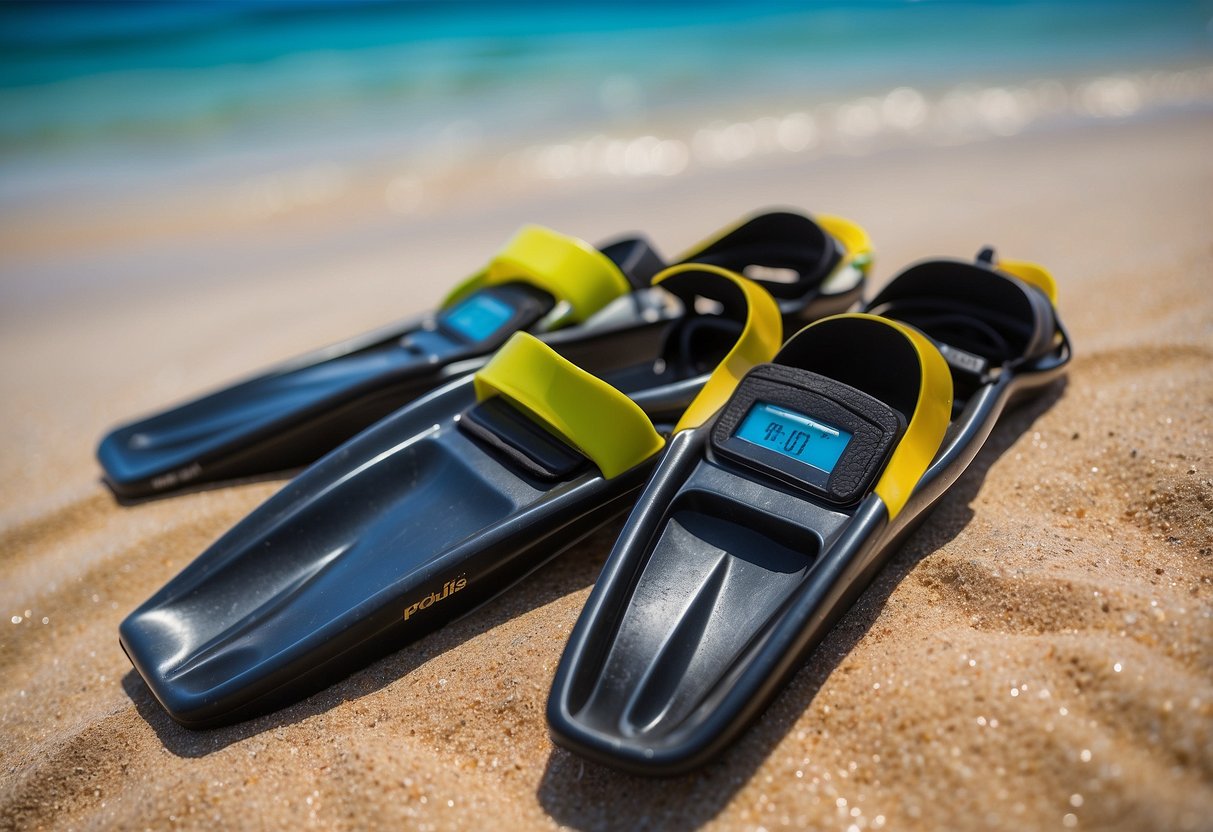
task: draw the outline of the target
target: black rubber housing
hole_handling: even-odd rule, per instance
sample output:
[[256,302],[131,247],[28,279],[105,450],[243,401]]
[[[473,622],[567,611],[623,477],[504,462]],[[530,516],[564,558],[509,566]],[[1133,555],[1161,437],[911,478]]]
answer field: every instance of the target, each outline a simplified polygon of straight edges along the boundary
[[[656,461],[656,456],[608,481],[578,452],[517,415],[499,397],[477,405],[471,375],[436,389],[328,454],[237,525],[120,624],[120,642],[140,675],[173,718],[191,729],[236,722],[298,700],[480,605],[628,507]],[[720,315],[691,312],[663,326],[672,336],[654,342],[695,344],[695,356],[668,349],[660,361],[655,348],[644,360],[604,375],[606,380],[630,396],[667,432],[706,381],[703,362],[716,366],[736,341],[746,312],[717,290],[735,285],[710,273],[688,272],[669,277],[667,284],[680,293],[720,299]]]
[[[697,768],[721,753],[763,711],[908,534],[973,460],[1006,404],[1016,394],[1035,394],[1061,374],[1071,355],[1068,338],[1043,292],[982,262],[929,261],[905,271],[874,300],[870,310],[920,326],[938,344],[958,340],[988,368],[976,374],[970,361],[951,365],[958,400],[942,445],[903,509],[891,523],[883,501],[869,490],[856,502],[844,506],[805,486],[718,452],[710,439],[715,423],[678,434],[638,500],[573,631],[556,672],[547,711],[552,738],[558,744],[592,760],[636,774],[675,775]],[[804,331],[785,346],[773,363],[753,370],[734,395],[743,397],[750,378],[819,375],[886,404],[906,419],[917,395],[918,363],[906,340],[882,325],[860,319],[837,319]]]
[[[620,268],[635,290],[581,324],[547,333],[543,320],[554,304],[549,294],[515,283],[482,291],[503,296],[518,311],[509,323],[488,339],[473,342],[442,326],[440,315],[432,314],[390,326],[295,359],[249,379],[118,428],[104,437],[96,453],[107,483],[121,499],[135,500],[214,482],[271,474],[304,466],[393,411],[436,388],[477,369],[516,330],[532,331],[590,372],[605,373],[651,356],[665,333],[665,324],[683,313],[663,292],[649,288],[652,277],[667,265],[643,237],[631,237],[603,246],[600,250]],[[793,268],[798,276],[792,284],[759,280],[776,294],[791,329],[799,323],[842,311],[860,301],[863,275],[855,271],[850,280],[826,281],[840,256],[839,245],[808,217],[789,212],[761,213],[690,258],[741,271],[756,268]]]
[[[900,437],[906,425],[903,411],[834,378],[784,364],[766,364],[749,372],[714,422],[710,442],[716,454],[811,492],[832,505],[850,505],[861,497],[883,467],[885,457]],[[780,454],[739,439],[735,433],[752,406],[760,401],[781,405],[801,413],[809,413],[853,435],[846,449],[830,472],[807,467]],[[830,329],[847,329],[843,325]],[[876,341],[880,335],[871,333]]]

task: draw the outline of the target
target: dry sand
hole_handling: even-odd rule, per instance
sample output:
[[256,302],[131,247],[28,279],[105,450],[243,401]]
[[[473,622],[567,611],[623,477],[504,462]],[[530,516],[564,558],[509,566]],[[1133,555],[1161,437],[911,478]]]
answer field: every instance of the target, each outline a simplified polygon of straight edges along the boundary
[[[149,252],[77,238],[74,249],[30,245],[5,261],[0,351],[0,828],[577,828],[1066,829],[1213,829],[1213,118],[1104,125],[954,148],[914,148],[867,157],[774,163],[628,187],[608,183],[520,201],[468,201],[459,211],[398,222],[398,232],[299,239],[270,257],[258,239],[290,239],[290,225],[232,238],[197,228]],[[673,251],[743,212],[774,202],[848,215],[866,223],[878,245],[877,284],[915,257],[970,254],[989,241],[1009,257],[1039,260],[1054,269],[1077,352],[1066,386],[1006,417],[975,464],[755,727],[719,762],[699,774],[664,782],[628,778],[583,762],[549,743],[542,713],[554,666],[618,526],[607,528],[484,609],[291,708],[238,726],[199,734],[176,727],[157,706],[117,645],[118,621],[281,483],[227,487],[122,509],[99,483],[91,447],[107,426],[291,354],[424,308],[524,220],[538,220],[593,239],[637,225]],[[83,274],[121,271],[128,261],[172,279],[111,281],[104,293],[79,283],[66,296],[33,284],[70,273],[75,261]]]

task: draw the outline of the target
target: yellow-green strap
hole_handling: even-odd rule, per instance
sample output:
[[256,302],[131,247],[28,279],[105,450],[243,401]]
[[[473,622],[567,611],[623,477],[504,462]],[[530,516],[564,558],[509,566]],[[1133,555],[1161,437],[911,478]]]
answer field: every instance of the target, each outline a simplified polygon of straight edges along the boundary
[[814,217],[818,225],[839,242],[843,249],[843,257],[832,273],[837,273],[845,268],[854,268],[865,274],[869,271],[873,257],[873,248],[869,234],[858,224],[842,217],[831,215],[818,215]]
[[653,281],[654,286],[687,273],[709,273],[725,279],[739,292],[746,306],[746,316],[741,333],[734,345],[710,375],[705,385],[683,414],[675,428],[675,432],[700,425],[713,416],[727,401],[745,373],[758,364],[771,361],[782,343],[782,320],[777,304],[769,293],[758,284],[734,272],[715,266],[691,263],[671,267],[658,274]]
[[810,328],[840,318],[855,318],[869,320],[893,328],[909,341],[918,358],[921,372],[919,392],[914,412],[910,418],[907,427],[874,489],[886,506],[891,520],[899,514],[939,449],[951,419],[953,391],[952,376],[946,361],[932,342],[914,328],[889,319],[864,313],[844,313],[810,324]]
[[520,332],[514,335],[473,378],[478,401],[500,395],[592,460],[606,478],[610,479],[630,469],[659,451],[665,443],[643,410],[623,393],[560,356],[551,348],[528,333]]
[[1056,282],[1049,270],[1038,264],[1026,261],[1012,261],[1000,259],[994,264],[997,270],[1010,274],[1042,290],[1048,298],[1055,308],[1059,296]]
[[627,279],[616,264],[594,247],[579,239],[561,234],[541,226],[527,225],[520,229],[501,251],[494,256],[487,267],[461,282],[444,300],[442,306],[449,307],[477,290],[490,286],[519,281],[535,286],[568,305],[567,312],[551,325],[555,328],[583,321],[611,301],[629,292],[631,288]]

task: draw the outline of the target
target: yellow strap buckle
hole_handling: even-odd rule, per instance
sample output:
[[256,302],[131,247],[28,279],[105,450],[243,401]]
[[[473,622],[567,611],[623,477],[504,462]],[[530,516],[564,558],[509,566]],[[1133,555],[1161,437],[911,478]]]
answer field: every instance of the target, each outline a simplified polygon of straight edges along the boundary
[[631,288],[627,279],[616,265],[596,248],[577,238],[564,235],[540,226],[530,225],[522,227],[485,268],[460,283],[444,300],[442,306],[449,307],[476,291],[489,286],[518,281],[532,285],[552,295],[557,301],[565,303],[565,311],[549,325],[554,329],[583,321],[613,300],[629,292]]

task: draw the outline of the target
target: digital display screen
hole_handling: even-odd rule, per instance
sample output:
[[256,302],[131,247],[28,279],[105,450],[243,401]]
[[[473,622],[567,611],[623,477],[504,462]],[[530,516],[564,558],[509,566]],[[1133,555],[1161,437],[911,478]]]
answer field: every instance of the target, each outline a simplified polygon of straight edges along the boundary
[[832,471],[852,438],[852,433],[790,410],[759,401],[752,406],[735,433],[738,438],[801,462],[828,473]]
[[493,296],[484,294],[476,294],[464,300],[442,313],[441,320],[443,324],[471,341],[482,341],[491,337],[508,321],[513,317],[514,309],[507,303]]

